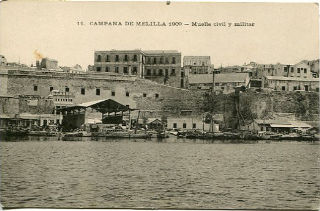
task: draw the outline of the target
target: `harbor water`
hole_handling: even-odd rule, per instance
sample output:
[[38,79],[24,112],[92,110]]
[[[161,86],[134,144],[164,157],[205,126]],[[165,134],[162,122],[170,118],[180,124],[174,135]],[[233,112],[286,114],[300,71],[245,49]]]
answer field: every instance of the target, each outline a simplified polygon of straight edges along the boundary
[[1,204],[5,207],[21,207],[80,208],[138,208],[223,209],[233,208],[244,209],[274,208],[283,209],[319,209],[320,196],[319,145],[303,142],[274,142],[268,143],[262,142],[251,144],[212,143],[207,141],[170,138],[163,141],[153,140],[132,140],[122,139],[72,142],[66,141],[59,141],[54,137],[48,138],[31,137],[24,139],[1,140],[0,146],[1,166]]

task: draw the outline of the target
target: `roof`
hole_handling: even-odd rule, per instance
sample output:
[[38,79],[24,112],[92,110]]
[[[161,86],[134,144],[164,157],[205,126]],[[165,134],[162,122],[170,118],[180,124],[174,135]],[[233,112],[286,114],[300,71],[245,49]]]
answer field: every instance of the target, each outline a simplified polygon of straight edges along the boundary
[[125,50],[120,50],[112,49],[110,50],[98,50],[94,52],[97,53],[112,53],[110,52],[115,53],[127,53],[125,52],[131,53],[138,52],[136,53],[141,53],[142,51],[141,49]]
[[144,50],[146,51],[142,51],[146,54],[179,54],[181,53],[176,50]]
[[5,114],[0,114],[0,119],[7,119],[11,118],[9,115]]
[[156,119],[152,121],[148,121],[148,124],[162,124],[162,121],[158,119]]
[[41,59],[44,60],[55,62],[59,62],[57,60],[46,57]]
[[270,124],[271,127],[282,128],[292,128],[293,126],[289,124]]
[[89,107],[94,109],[102,113],[110,113],[115,112],[128,111],[129,109],[130,108],[126,106],[115,101],[111,99],[107,99],[105,100],[100,100],[87,102],[83,103],[73,106],[60,109],[60,111],[68,111],[84,109],[89,108]]
[[201,63],[205,63],[205,65],[211,65],[211,63],[210,56],[184,56],[183,58],[183,62],[184,66],[193,65],[191,66],[195,65],[199,65],[199,66],[203,64]]
[[[248,78],[248,73],[229,73],[227,74],[215,74],[215,83],[241,82],[245,82]],[[189,77],[189,84],[206,83],[211,83],[213,82],[213,78],[212,74],[190,74]]]
[[263,120],[257,119],[259,120],[254,120],[259,124],[264,124],[272,126],[270,127],[274,127],[297,128],[312,128],[312,126],[306,123],[299,121],[292,121],[274,120]]
[[93,101],[82,103],[75,106],[84,107],[89,107],[98,103],[105,101],[106,100],[99,100],[95,101]]
[[316,82],[319,82],[319,78],[306,78],[296,77],[292,77],[276,76],[266,76],[265,75],[266,79],[270,80],[274,80],[289,81],[303,81],[314,82],[312,81]]

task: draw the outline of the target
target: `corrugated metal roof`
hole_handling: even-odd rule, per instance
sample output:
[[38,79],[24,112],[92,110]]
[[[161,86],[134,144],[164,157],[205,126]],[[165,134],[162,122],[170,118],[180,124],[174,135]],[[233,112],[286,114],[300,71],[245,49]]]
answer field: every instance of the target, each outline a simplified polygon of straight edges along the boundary
[[88,107],[101,102],[105,101],[105,99],[101,100],[93,101],[82,103],[75,106],[84,107]]
[[292,121],[274,120],[263,120],[257,119],[259,120],[254,120],[259,124],[263,124],[270,125],[272,127],[278,127],[295,128],[312,128],[312,126],[306,123],[299,121]]
[[290,81],[303,81],[314,82],[312,81],[318,82],[320,81],[319,78],[306,78],[296,77],[292,77],[276,76],[266,76],[265,75],[266,79],[271,80],[275,80]]
[[[233,74],[227,73],[229,74],[215,74],[215,83],[241,82],[245,82],[249,76],[248,77],[248,73],[231,73]],[[207,83],[211,83],[213,82],[213,78],[212,74],[190,74],[189,77],[189,84]]]
[[270,124],[271,127],[282,128],[293,128],[293,126],[289,124],[290,125],[282,124]]
[[306,123],[298,121],[290,121],[290,122],[293,127],[302,128],[312,128],[312,126]]

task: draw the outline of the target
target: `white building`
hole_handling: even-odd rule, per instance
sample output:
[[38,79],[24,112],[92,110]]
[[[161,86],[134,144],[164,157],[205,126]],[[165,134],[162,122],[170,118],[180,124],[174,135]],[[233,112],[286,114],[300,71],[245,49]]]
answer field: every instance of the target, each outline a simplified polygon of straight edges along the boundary
[[292,77],[276,76],[265,76],[264,85],[265,88],[269,88],[280,91],[293,91],[297,90],[308,91],[315,91],[319,92],[319,78]]
[[213,79],[213,75],[211,74],[203,74],[189,75],[188,80],[188,89],[208,90],[212,89],[213,85],[213,81],[214,79],[214,88],[216,92],[229,93],[234,92],[234,88],[242,86],[248,87],[250,81],[249,74],[247,73],[230,73],[226,74],[215,74]]
[[200,130],[207,131],[218,132],[219,130],[219,125],[217,124],[212,124],[214,125],[204,123],[203,121],[204,120],[199,118],[185,117],[179,117],[177,118],[168,118],[167,121],[167,129],[171,129],[188,130]]

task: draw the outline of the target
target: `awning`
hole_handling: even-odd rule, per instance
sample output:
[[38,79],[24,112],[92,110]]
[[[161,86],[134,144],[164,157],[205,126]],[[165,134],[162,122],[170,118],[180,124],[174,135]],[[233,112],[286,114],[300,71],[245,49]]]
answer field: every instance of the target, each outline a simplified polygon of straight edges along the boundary
[[79,110],[83,109],[92,108],[102,113],[125,112],[123,111],[134,110],[129,108],[129,107],[119,103],[111,99],[106,99],[108,100],[103,100],[93,101],[87,102],[73,106],[68,107],[64,108],[58,109],[58,111],[68,111]]
[[270,124],[271,127],[278,128],[295,128],[290,124]]
[[305,123],[301,122],[294,122],[296,123],[284,124],[270,124],[271,127],[280,128],[311,128],[313,127]]

